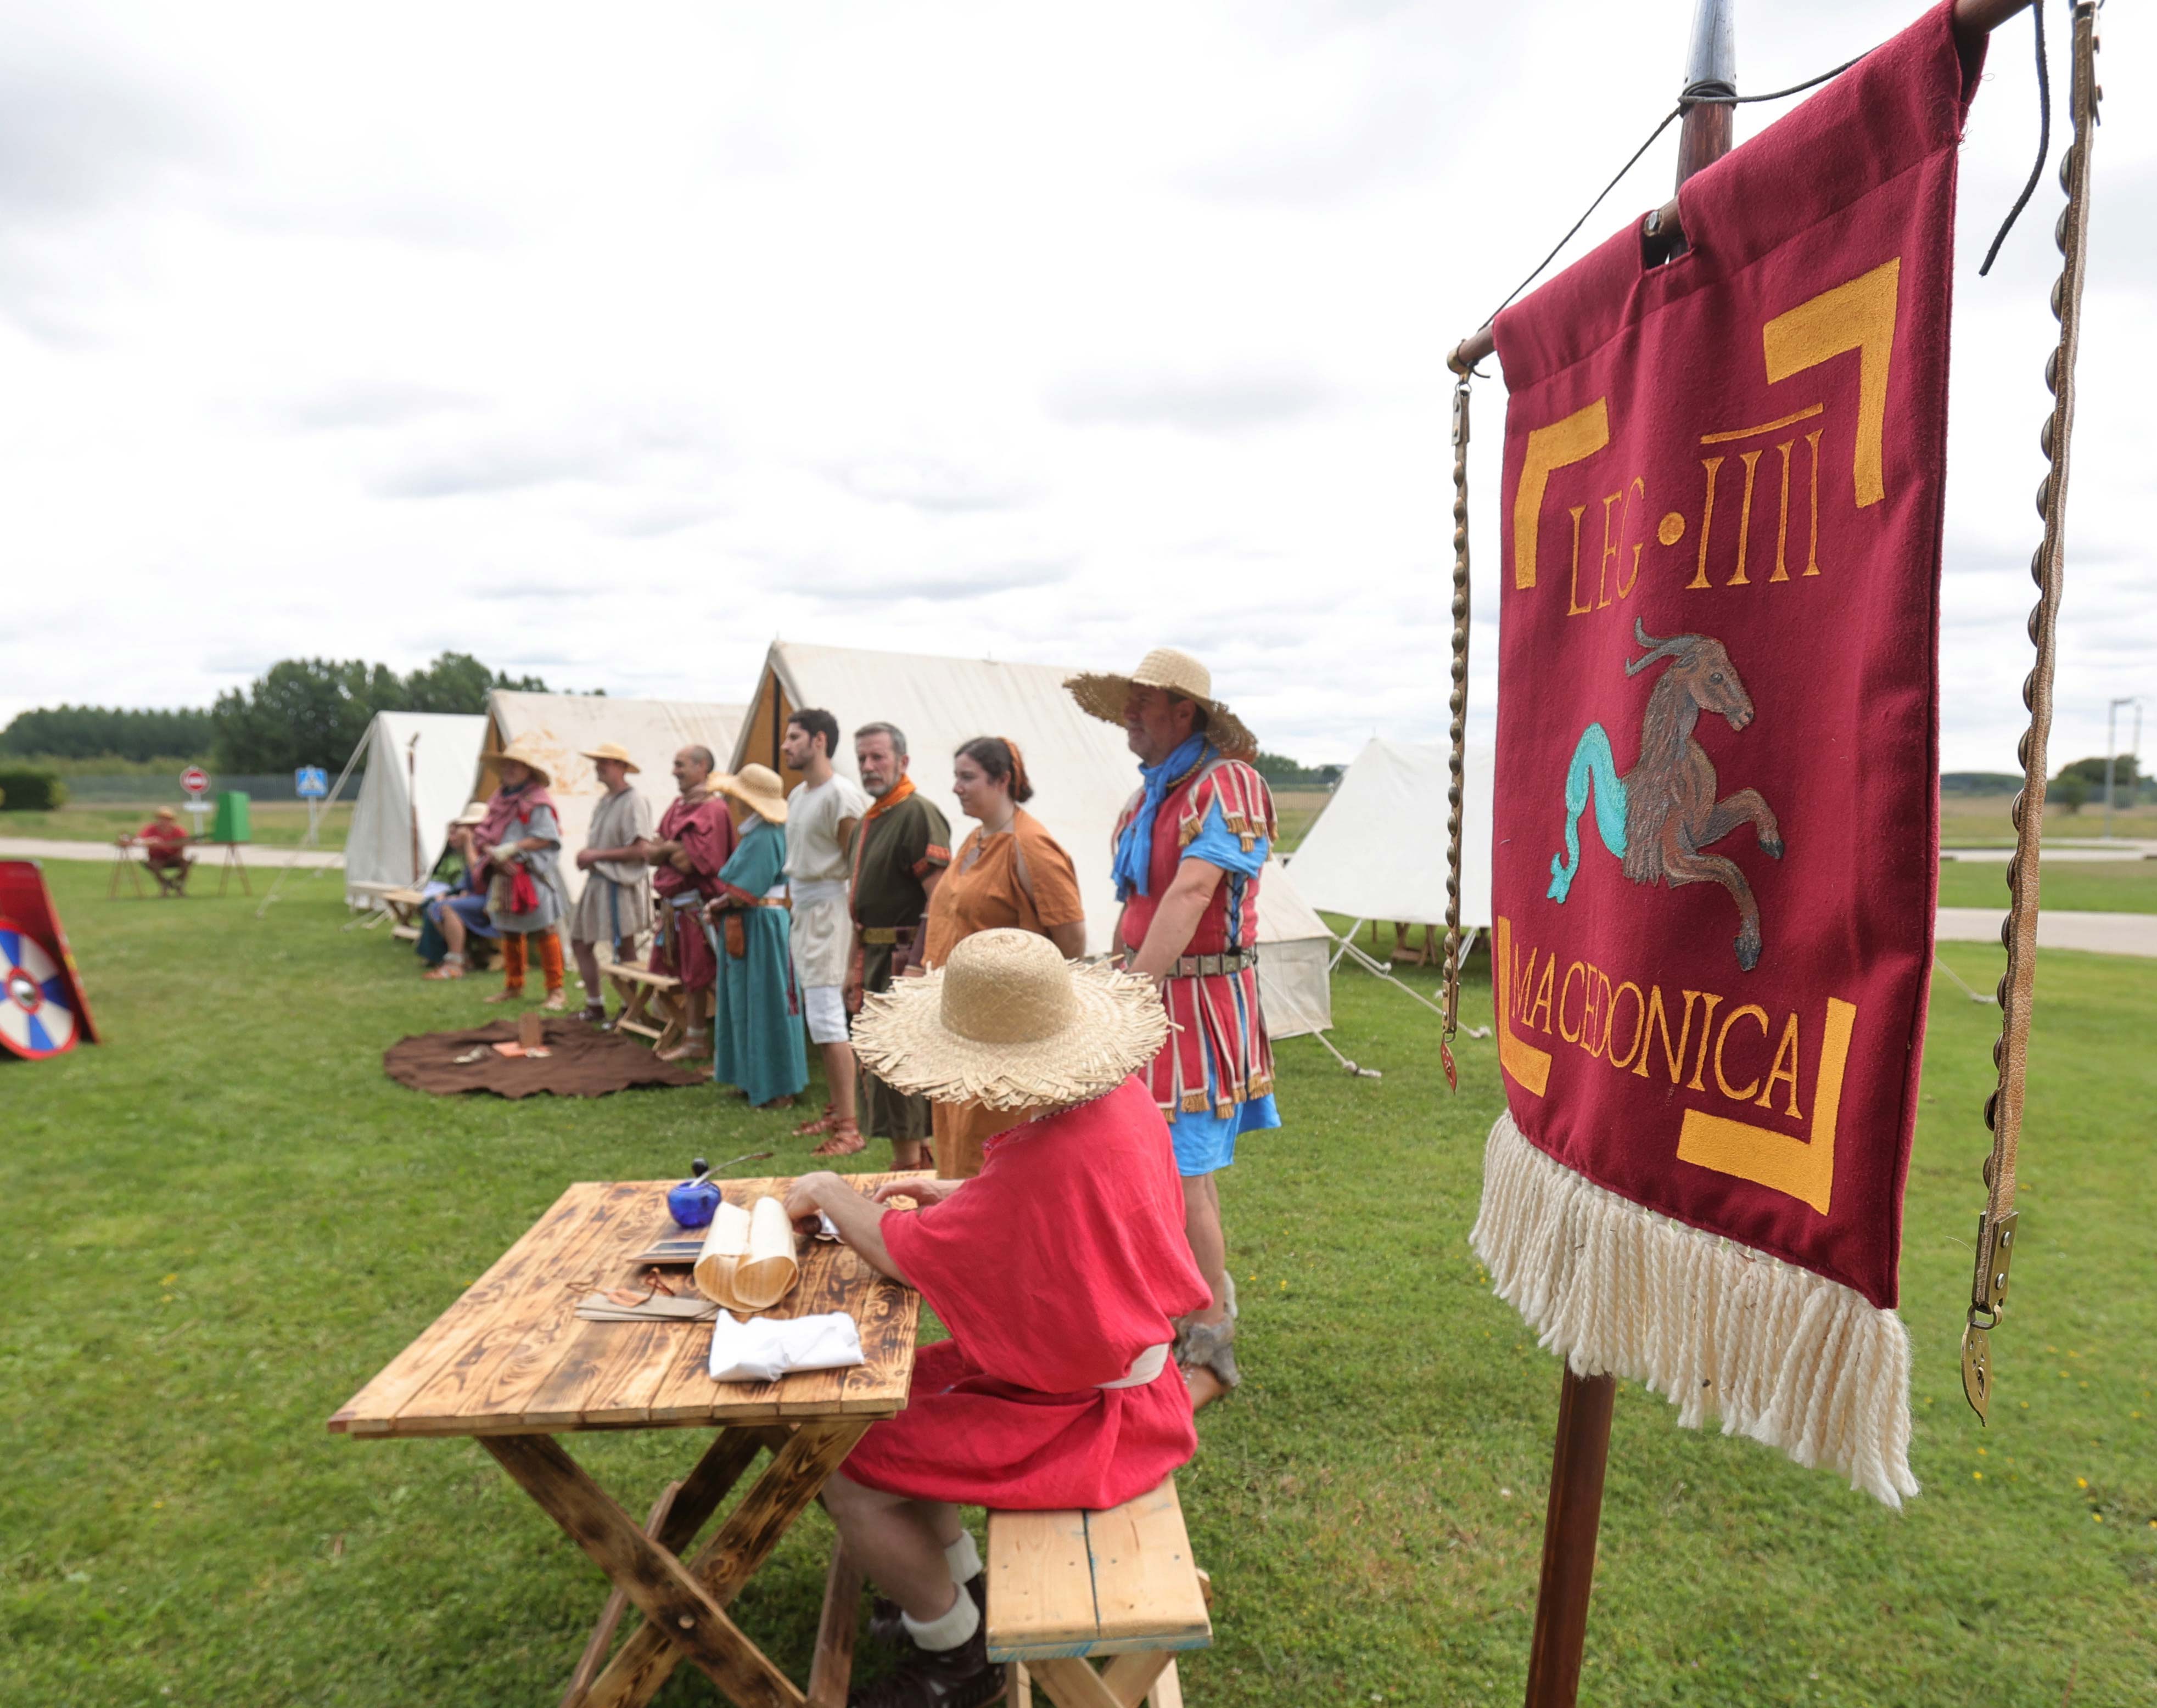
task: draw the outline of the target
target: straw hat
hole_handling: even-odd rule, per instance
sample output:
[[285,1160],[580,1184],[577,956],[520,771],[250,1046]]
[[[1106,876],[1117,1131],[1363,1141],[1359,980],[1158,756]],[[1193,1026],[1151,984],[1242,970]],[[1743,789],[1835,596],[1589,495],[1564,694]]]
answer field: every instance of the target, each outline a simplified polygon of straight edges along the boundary
[[512,760],[524,764],[533,773],[538,781],[543,785],[552,783],[549,762],[535,743],[528,735],[519,734],[497,757],[498,760]]
[[484,821],[487,812],[486,804],[481,800],[472,800],[467,805],[452,822],[456,825],[462,826],[476,826]]
[[770,824],[785,824],[788,816],[788,806],[781,779],[770,769],[758,763],[744,766],[739,773],[714,775],[709,786],[743,803]]
[[888,992],[867,997],[853,1032],[853,1049],[862,1065],[899,1092],[943,1102],[975,1101],[996,1109],[1065,1106],[1105,1093],[1156,1056],[1168,1034],[1167,1016],[1151,982],[1100,965],[1067,964],[1048,939],[1017,929],[994,929],[968,936],[955,947],[945,966],[924,976],[897,981]]
[[580,756],[593,760],[607,759],[621,762],[631,774],[638,773],[641,769],[634,763],[627,751],[617,743],[606,742],[597,744],[594,749],[581,750]]
[[154,816],[159,820],[177,823],[179,817],[177,810],[168,806],[157,808]]
[[1103,672],[1085,672],[1067,678],[1064,684],[1084,711],[1105,722],[1122,726],[1125,703],[1134,687],[1156,687],[1201,703],[1207,710],[1207,736],[1227,757],[1248,760],[1258,752],[1258,739],[1224,704],[1212,697],[1210,672],[1196,657],[1176,649],[1162,647],[1150,651],[1137,669],[1127,675]]

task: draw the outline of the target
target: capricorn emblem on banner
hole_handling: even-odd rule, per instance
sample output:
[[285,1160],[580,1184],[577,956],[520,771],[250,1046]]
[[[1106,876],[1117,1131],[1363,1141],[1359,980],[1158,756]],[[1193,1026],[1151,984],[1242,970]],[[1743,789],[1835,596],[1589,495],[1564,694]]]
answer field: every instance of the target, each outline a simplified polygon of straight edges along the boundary
[[1784,848],[1776,816],[1758,790],[1748,788],[1718,800],[1717,773],[1693,732],[1702,711],[1719,713],[1734,730],[1744,730],[1754,716],[1753,705],[1722,643],[1708,636],[1685,634],[1658,640],[1635,619],[1635,640],[1647,652],[1624,666],[1629,678],[1662,659],[1671,661],[1655,683],[1642,721],[1639,758],[1632,770],[1619,775],[1609,736],[1600,723],[1589,723],[1577,743],[1566,778],[1565,856],[1552,858],[1549,898],[1564,903],[1581,864],[1578,823],[1592,800],[1599,838],[1636,884],[1717,882],[1730,892],[1741,917],[1734,951],[1742,970],[1751,971],[1761,955],[1759,908],[1747,878],[1734,860],[1704,851],[1743,822],[1753,825],[1760,848],[1779,860]]

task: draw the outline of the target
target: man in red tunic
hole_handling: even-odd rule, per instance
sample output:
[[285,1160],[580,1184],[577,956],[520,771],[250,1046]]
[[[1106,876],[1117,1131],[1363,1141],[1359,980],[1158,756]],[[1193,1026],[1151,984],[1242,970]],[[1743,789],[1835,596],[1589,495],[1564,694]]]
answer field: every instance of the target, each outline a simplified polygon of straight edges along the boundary
[[988,1663],[981,1620],[986,1588],[976,1544],[960,1523],[960,1503],[1008,1510],[1112,1508],[1156,1486],[1196,1450],[1190,1398],[1168,1356],[1176,1318],[1201,1308],[1209,1294],[1182,1235],[1183,1201],[1166,1128],[1145,1086],[1130,1075],[1154,1057],[1166,1034],[1166,1015],[1149,985],[1106,967],[1068,965],[1049,940],[1018,929],[991,929],[961,942],[943,969],[867,998],[853,1041],[860,1062],[899,1092],[1032,1112],[1031,1118],[989,1140],[981,1172],[969,1181],[895,1181],[867,1197],[834,1173],[800,1177],[787,1202],[796,1218],[824,1214],[867,1263],[919,1290],[952,1336],[919,1352],[906,1411],[871,1428],[823,1494],[849,1553],[890,1601],[872,1627],[903,1647],[897,1674],[852,1695],[856,1708],[973,1708],[1001,1690],[1001,1669]]
[[147,867],[157,882],[162,894],[178,894],[183,888],[189,861],[184,851],[191,838],[172,808],[158,808],[152,821],[142,826],[132,840],[143,849]]
[[1123,909],[1117,935],[1125,966],[1157,983],[1176,1030],[1151,1067],[1148,1085],[1169,1121],[1187,1209],[1187,1227],[1193,1255],[1212,1293],[1208,1304],[1180,1328],[1176,1350],[1197,1407],[1240,1382],[1233,1351],[1233,1301],[1216,1174],[1232,1165],[1239,1134],[1280,1125],[1273,1095],[1273,1057],[1259,997],[1257,937],[1259,881],[1277,827],[1269,789],[1252,764],[1257,739],[1212,693],[1209,671],[1188,653],[1157,648],[1130,675],[1085,673],[1066,682],[1083,710],[1124,728],[1144,779],[1115,826],[1113,872]]
[[688,1026],[681,1044],[664,1052],[674,1059],[700,1052],[708,1045],[710,1017],[706,1006],[717,974],[716,962],[703,922],[703,908],[720,893],[718,874],[736,848],[738,836],[724,800],[708,787],[716,763],[709,749],[694,743],[677,752],[672,768],[681,793],[659,821],[657,839],[646,857],[655,869],[652,883],[658,920],[648,969],[679,978]]

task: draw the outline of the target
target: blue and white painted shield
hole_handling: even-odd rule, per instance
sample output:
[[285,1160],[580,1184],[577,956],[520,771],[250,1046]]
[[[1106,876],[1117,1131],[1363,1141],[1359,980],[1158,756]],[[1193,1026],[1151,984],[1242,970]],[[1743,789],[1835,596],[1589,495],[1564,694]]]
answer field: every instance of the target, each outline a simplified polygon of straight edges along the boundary
[[35,1060],[70,1050],[77,1041],[78,1026],[59,966],[39,943],[12,922],[0,918],[0,1045],[18,1056]]

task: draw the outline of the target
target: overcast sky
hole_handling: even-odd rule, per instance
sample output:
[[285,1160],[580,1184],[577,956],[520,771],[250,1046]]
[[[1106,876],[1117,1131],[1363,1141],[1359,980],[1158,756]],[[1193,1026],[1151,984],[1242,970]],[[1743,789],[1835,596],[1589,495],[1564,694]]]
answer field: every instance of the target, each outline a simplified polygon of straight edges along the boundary
[[[1444,732],[1450,494],[1444,350],[1483,319],[1669,105],[1694,0],[1001,4],[125,6],[0,6],[1,716],[53,701],[198,705],[286,655],[361,656],[409,668],[445,648],[610,694],[742,700],[773,637],[1123,668],[1161,642],[1193,649],[1267,745],[1312,761],[1348,759],[1372,732],[1433,739]],[[1949,510],[1943,722],[1948,768],[2012,769],[2024,673],[2057,187],[2051,171],[1990,280],[1974,270],[2034,154],[2036,107],[2026,19],[1997,42],[1964,156]],[[2157,599],[2147,565],[2157,423],[2141,406],[2157,356],[2157,36],[2145,6],[2106,12],[2105,81],[2054,756],[2099,751],[2108,697],[2157,692]],[[1846,59],[1915,16],[1914,4],[1738,0],[1740,85],[1776,88]],[[1492,711],[1500,384],[1478,388],[1476,718]],[[1592,221],[1578,251],[1670,193],[1675,126]],[[2056,90],[2065,89],[2065,8],[2054,4]]]

